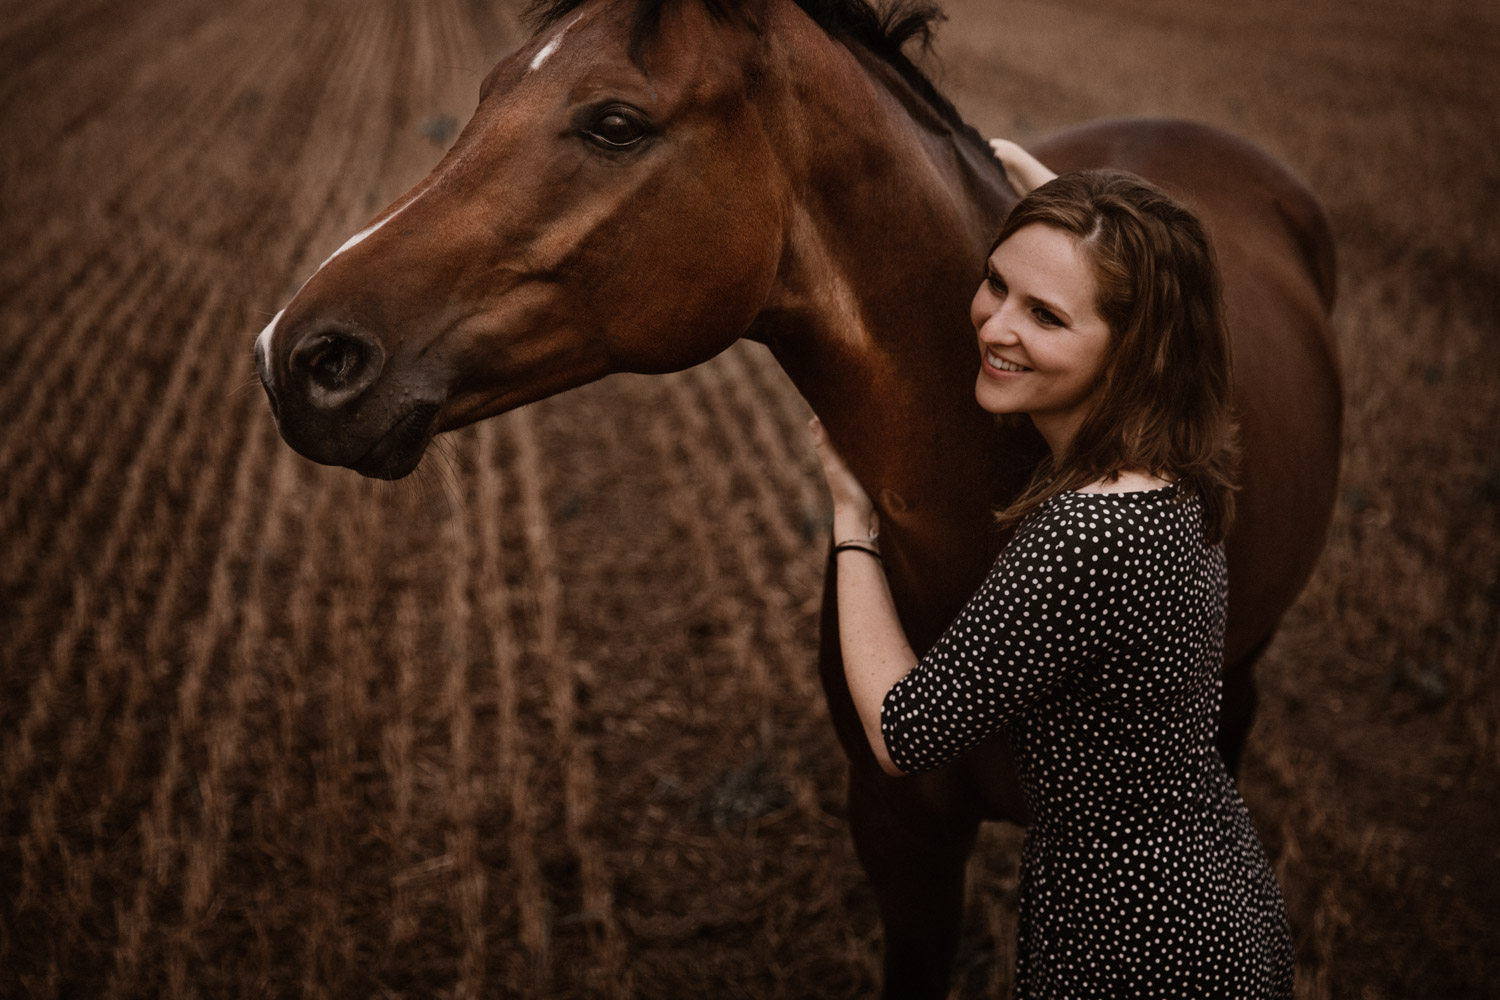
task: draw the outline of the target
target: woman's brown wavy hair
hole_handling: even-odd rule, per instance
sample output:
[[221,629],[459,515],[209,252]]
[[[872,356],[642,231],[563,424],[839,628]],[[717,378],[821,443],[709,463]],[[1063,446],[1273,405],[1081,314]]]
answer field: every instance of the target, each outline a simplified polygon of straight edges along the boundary
[[1135,469],[1168,479],[1197,494],[1203,507],[1205,538],[1212,544],[1222,540],[1233,518],[1237,445],[1231,406],[1231,354],[1218,269],[1204,227],[1193,214],[1161,190],[1133,174],[1111,169],[1065,173],[1032,191],[1013,208],[990,252],[1024,226],[1043,224],[1073,235],[1088,261],[1097,286],[1096,310],[1111,332],[1092,405],[1066,453],[1044,463],[1028,488],[996,516],[1002,527],[1012,527],[1051,497]]

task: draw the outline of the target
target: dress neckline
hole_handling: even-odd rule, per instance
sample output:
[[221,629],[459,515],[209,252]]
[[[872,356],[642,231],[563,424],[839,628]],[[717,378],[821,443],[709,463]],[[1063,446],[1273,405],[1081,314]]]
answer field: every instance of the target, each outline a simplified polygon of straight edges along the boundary
[[1149,497],[1159,494],[1167,494],[1181,489],[1178,482],[1169,482],[1164,485],[1140,490],[1114,491],[1090,491],[1074,490],[1064,491],[1061,495],[1084,497]]

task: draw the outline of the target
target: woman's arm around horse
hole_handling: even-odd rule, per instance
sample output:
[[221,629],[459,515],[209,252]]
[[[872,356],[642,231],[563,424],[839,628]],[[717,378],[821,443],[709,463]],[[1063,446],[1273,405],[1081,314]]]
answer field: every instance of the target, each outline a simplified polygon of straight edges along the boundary
[[917,664],[917,658],[901,626],[876,544],[879,522],[870,497],[833,448],[820,421],[815,418],[810,423],[814,443],[824,468],[834,505],[834,537],[838,548],[837,599],[841,651],[850,693],[873,753],[885,773],[898,777],[903,772],[891,761],[881,729],[881,707],[888,690]]
[[[1107,654],[1106,636],[1122,634],[1118,609],[1076,599],[1079,589],[1106,578],[1127,586],[1136,586],[1131,547],[1098,526],[1111,518],[1110,508],[1077,501],[1052,514],[1014,558],[1001,557],[977,593],[927,654],[920,659],[910,645],[896,611],[875,540],[878,519],[870,500],[815,418],[810,425],[833,499],[840,645],[847,684],[870,747],[883,770],[892,776],[939,767],[996,731]],[[1130,472],[1117,482],[1094,484],[1077,494],[1152,491],[1167,484],[1156,478]],[[974,699],[958,695],[978,684],[986,695]]]

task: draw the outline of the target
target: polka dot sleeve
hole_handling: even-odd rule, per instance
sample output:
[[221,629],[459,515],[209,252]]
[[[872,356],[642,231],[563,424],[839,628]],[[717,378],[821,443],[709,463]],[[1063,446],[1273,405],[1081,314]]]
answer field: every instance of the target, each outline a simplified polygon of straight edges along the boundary
[[1121,631],[1119,604],[1128,562],[1121,526],[1111,522],[1106,510],[1063,505],[1045,507],[1020,528],[972,599],[929,652],[886,694],[880,720],[888,751],[898,767],[907,772],[935,769],[997,732],[1003,725],[1096,663]]

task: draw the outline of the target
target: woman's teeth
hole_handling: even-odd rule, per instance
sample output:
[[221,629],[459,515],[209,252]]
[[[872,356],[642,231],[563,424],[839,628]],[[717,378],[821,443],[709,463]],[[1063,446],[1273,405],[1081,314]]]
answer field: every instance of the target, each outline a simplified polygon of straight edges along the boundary
[[987,353],[987,357],[990,364],[995,368],[1006,371],[1021,372],[1030,370],[1023,366],[1009,362],[991,353]]

